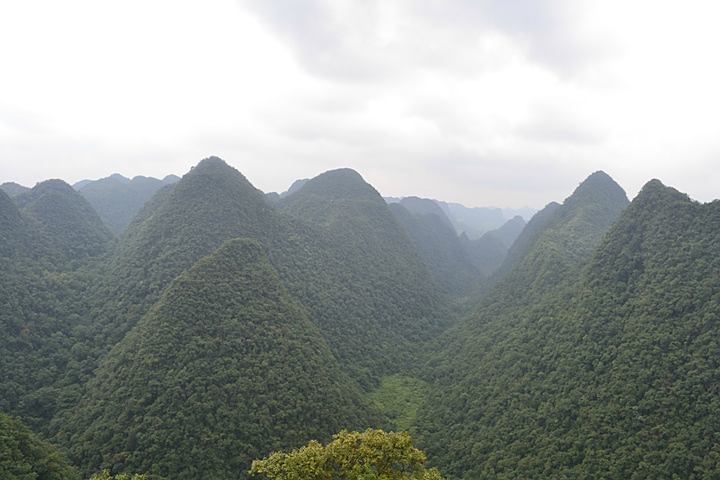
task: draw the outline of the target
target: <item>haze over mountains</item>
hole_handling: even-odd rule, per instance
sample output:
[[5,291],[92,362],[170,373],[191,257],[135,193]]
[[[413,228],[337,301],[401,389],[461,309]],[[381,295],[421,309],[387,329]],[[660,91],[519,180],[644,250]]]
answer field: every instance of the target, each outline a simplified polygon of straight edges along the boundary
[[296,183],[283,194],[265,194],[225,161],[211,156],[179,178],[110,177],[72,187],[60,180],[49,180],[29,189],[5,182],[0,193],[0,387],[0,449],[13,461],[0,461],[2,478],[84,478],[99,470],[146,472],[157,479],[247,478],[250,461],[274,450],[298,447],[313,439],[324,441],[340,429],[408,428],[444,475],[452,479],[539,478],[713,478],[720,469],[719,419],[720,383],[720,203],[700,204],[654,179],[630,202],[622,188],[604,172],[591,173],[563,203],[553,202],[526,220],[516,212],[486,211],[415,197],[385,200],[357,171],[339,168]]

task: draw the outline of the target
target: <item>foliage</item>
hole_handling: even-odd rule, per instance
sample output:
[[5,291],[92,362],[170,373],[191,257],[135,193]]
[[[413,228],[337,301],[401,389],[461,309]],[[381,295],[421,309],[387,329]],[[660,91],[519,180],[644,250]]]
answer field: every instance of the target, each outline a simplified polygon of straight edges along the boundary
[[247,470],[251,459],[273,449],[296,446],[312,438],[325,438],[344,426],[366,426],[380,418],[362,401],[358,390],[342,372],[316,327],[310,322],[305,311],[287,293],[265,255],[263,248],[255,241],[235,239],[226,243],[177,278],[145,317],[105,358],[77,408],[63,420],[63,443],[69,446],[72,458],[90,472],[100,467],[116,471],[135,470],[174,479],[229,478],[235,472]]
[[41,440],[19,421],[0,413],[0,477],[4,480],[72,480],[80,478],[77,473],[64,459],[53,446]]
[[353,432],[343,431],[333,436],[332,441],[324,446],[313,440],[308,445],[288,453],[274,453],[265,459],[252,461],[251,473],[264,476],[270,480],[423,480],[443,480],[438,470],[425,468],[426,457],[423,452],[413,447],[410,437],[407,433],[387,433],[381,430],[369,429],[363,432]]
[[[514,300],[497,291],[475,318],[456,333],[468,339],[451,356],[437,357],[435,393],[418,416],[423,444],[438,464],[457,477],[477,479],[490,478],[715,478],[718,470],[717,416],[720,367],[718,363],[720,292],[720,202],[700,205],[655,181],[648,184],[618,220],[580,270],[565,268],[566,275],[552,289],[548,283],[534,282],[528,270],[513,273],[496,288],[519,292],[506,282],[526,279],[527,294]],[[546,275],[547,264],[533,275]],[[571,250],[566,257],[577,258]]]
[[464,241],[457,234],[442,210],[433,202],[429,200],[420,203],[421,199],[417,199],[409,205],[418,204],[425,205],[429,202],[433,209],[426,206],[422,209],[416,206],[414,213],[406,209],[407,199],[403,199],[403,203],[389,204],[390,210],[396,220],[405,232],[438,286],[447,293],[459,295],[466,294],[478,288],[482,281],[484,274],[477,266],[467,248]]
[[80,194],[89,202],[109,229],[116,235],[120,236],[143,207],[158,190],[179,180],[176,176],[170,175],[161,180],[155,178],[139,176],[129,179],[115,174],[109,177],[93,181],[86,181],[81,186],[77,186]]
[[132,474],[120,473],[112,476],[108,470],[105,470],[100,473],[93,474],[89,480],[148,480],[147,476],[143,474]]
[[388,416],[396,429],[409,432],[414,425],[418,409],[427,394],[427,384],[419,379],[397,374],[383,377],[378,387],[368,395],[368,399],[376,405],[380,410]]

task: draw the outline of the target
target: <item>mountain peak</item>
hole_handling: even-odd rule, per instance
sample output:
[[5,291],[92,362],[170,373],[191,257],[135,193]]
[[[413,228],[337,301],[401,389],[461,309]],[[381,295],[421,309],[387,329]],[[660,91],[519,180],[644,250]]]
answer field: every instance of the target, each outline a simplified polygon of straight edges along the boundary
[[231,167],[223,160],[219,157],[215,156],[211,156],[203,159],[195,166],[191,168],[191,172],[195,172],[216,171],[224,169],[231,169]]
[[323,173],[306,182],[302,188],[297,193],[316,195],[335,198],[364,197],[370,195],[375,196],[384,203],[384,201],[377,191],[370,185],[366,182],[360,174],[354,170],[349,168],[342,168],[331,170]]
[[572,208],[583,205],[596,203],[610,205],[625,205],[629,204],[626,193],[622,187],[606,173],[602,171],[596,171],[586,178],[575,190],[572,195],[565,200],[564,206]]

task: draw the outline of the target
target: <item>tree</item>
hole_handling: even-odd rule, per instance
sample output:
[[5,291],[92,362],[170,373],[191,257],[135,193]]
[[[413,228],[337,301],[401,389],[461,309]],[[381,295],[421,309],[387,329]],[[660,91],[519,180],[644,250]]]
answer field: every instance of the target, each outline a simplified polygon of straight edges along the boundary
[[426,454],[413,446],[409,434],[389,432],[377,429],[369,429],[364,432],[354,432],[342,431],[334,436],[332,441],[324,446],[315,440],[304,446],[289,453],[275,452],[265,459],[253,461],[250,473],[263,476],[270,480],[334,480],[338,479],[357,480],[443,480],[437,469],[426,469]]
[[124,473],[115,475],[111,475],[108,470],[105,470],[100,473],[93,474],[89,480],[147,480],[147,476],[139,474],[128,474]]

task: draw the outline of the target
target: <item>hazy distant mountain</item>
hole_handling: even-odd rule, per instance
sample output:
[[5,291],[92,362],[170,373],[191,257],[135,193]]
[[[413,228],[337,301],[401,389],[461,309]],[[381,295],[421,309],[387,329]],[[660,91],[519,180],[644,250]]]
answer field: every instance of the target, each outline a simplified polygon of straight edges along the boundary
[[[430,200],[439,206],[451,223],[458,234],[464,234],[470,239],[477,239],[485,233],[499,228],[518,215],[527,221],[535,214],[537,210],[529,207],[516,209],[487,207],[467,207],[461,204],[435,200]],[[417,197],[384,197],[387,203],[399,203],[407,199],[417,199]],[[413,207],[407,208],[412,211]],[[426,204],[425,209],[429,208]]]
[[288,190],[284,192],[279,194],[281,198],[291,195],[295,193],[301,189],[309,180],[310,179],[299,179],[294,181],[288,189]]
[[526,225],[525,220],[520,216],[515,216],[496,229],[485,233],[482,237],[489,236],[495,238],[500,241],[506,250],[510,248],[522,232]]
[[131,179],[118,174],[114,174],[108,177],[97,180],[85,180],[78,182],[73,186],[90,202],[108,227],[117,235],[121,235],[146,202],[162,187],[177,182],[180,178],[170,174],[161,180],[149,177],[137,176]]
[[464,294],[475,289],[482,283],[484,276],[470,257],[464,243],[457,234],[442,210],[434,201],[418,199],[414,197],[410,197],[398,202],[389,204],[389,208],[412,242],[440,288],[448,293],[459,294]]
[[7,195],[11,197],[15,197],[30,190],[30,188],[26,187],[14,182],[7,182],[0,185],[0,190],[4,191]]

